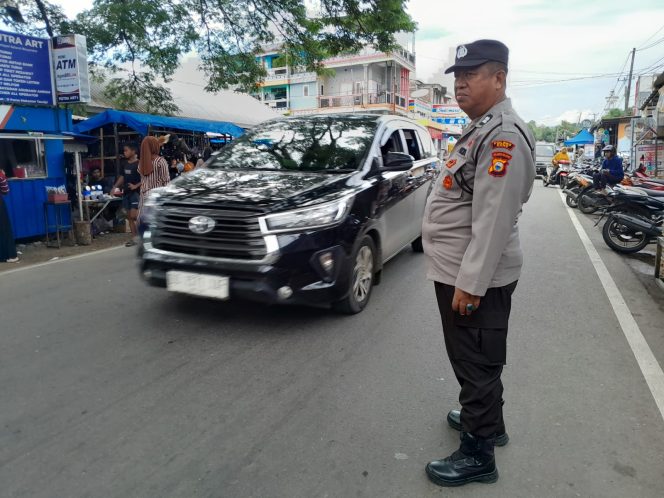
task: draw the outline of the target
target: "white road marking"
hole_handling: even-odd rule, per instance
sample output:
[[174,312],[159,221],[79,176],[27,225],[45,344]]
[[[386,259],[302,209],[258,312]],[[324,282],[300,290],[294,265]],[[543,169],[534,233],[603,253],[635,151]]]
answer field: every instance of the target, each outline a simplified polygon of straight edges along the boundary
[[664,372],[657,361],[624,299],[601,258],[574,211],[565,204],[565,195],[559,190],[560,196],[601,282],[627,341],[630,346],[662,417],[664,420]]
[[28,270],[34,269],[58,263],[60,263],[100,254],[112,251],[123,248],[125,248],[125,245],[118,246],[104,249],[93,251],[86,253],[57,259],[24,267],[18,268],[11,270],[0,272],[0,277],[6,275]]

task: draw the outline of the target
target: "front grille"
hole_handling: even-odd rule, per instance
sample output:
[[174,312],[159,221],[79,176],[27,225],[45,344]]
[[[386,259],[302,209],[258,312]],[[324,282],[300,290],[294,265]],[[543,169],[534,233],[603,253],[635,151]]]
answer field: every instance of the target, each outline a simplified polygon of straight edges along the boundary
[[[203,205],[184,202],[168,201],[162,205],[157,215],[156,227],[152,230],[153,246],[158,249],[186,254],[219,258],[251,261],[263,259],[268,254],[259,225],[258,218],[265,213],[259,209],[225,204],[217,205]],[[215,227],[211,232],[204,234],[195,234],[189,228],[189,220],[195,216],[207,216],[215,220]]]

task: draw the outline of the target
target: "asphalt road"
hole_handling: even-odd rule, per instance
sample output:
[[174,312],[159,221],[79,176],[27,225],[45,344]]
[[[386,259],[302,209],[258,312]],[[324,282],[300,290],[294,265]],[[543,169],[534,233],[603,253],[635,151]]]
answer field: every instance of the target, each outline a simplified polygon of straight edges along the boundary
[[[475,484],[455,489],[442,489],[428,482],[423,469],[428,460],[448,455],[458,444],[458,436],[444,421],[447,410],[457,406],[457,385],[446,357],[432,285],[426,281],[424,256],[406,250],[386,266],[382,285],[375,289],[369,308],[357,316],[346,317],[319,310],[197,300],[146,287],[138,278],[132,250],[124,248],[0,275],[0,497],[399,497],[454,496],[557,497],[661,497],[664,472],[664,421],[557,191],[538,186],[521,222],[526,265],[515,297],[505,375],[506,421],[512,442],[496,452],[501,479],[494,485]],[[582,220],[659,363],[664,364],[663,293],[646,286],[623,259],[607,250],[590,219]]]

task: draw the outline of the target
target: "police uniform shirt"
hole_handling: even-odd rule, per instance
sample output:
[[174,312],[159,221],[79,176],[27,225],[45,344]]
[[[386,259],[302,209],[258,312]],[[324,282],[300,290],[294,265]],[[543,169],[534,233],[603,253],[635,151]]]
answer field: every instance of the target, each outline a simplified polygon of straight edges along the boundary
[[502,287],[519,279],[523,259],[517,225],[522,206],[530,198],[535,176],[535,140],[527,125],[516,115],[508,98],[493,106],[484,116],[473,121],[458,140],[438,179],[428,200],[423,222],[423,243],[428,262],[428,279],[454,286],[473,295],[484,296],[488,288]]

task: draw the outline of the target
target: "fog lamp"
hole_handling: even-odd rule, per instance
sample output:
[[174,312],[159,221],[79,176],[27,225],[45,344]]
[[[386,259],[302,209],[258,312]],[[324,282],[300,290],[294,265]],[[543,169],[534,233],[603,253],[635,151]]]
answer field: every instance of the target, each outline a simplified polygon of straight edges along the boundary
[[293,294],[293,290],[288,286],[283,286],[277,290],[277,294],[280,299],[284,299],[285,300],[290,298]]
[[326,252],[319,255],[319,262],[323,270],[329,274],[332,274],[334,270],[334,258],[332,252]]

